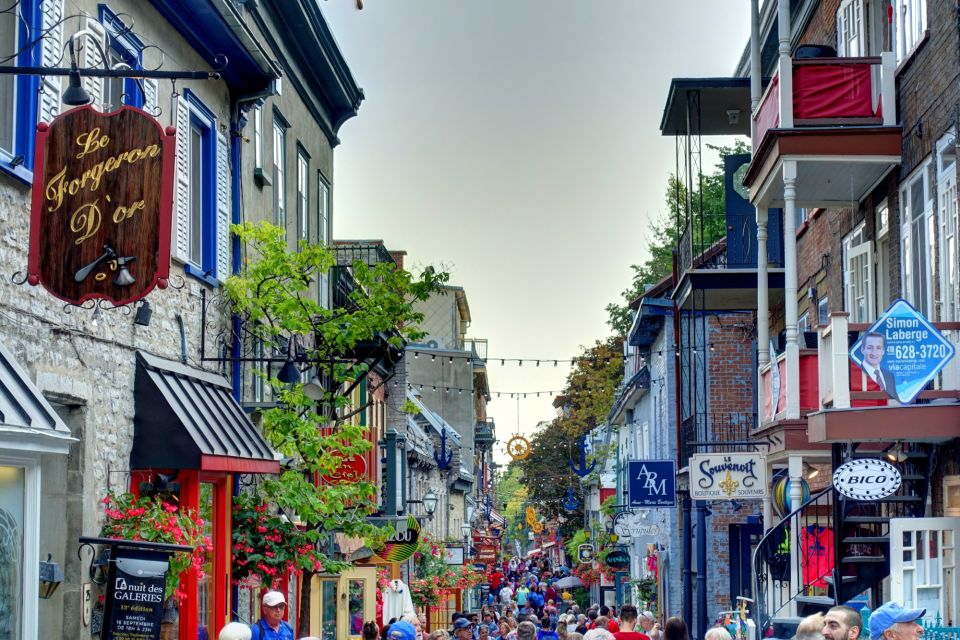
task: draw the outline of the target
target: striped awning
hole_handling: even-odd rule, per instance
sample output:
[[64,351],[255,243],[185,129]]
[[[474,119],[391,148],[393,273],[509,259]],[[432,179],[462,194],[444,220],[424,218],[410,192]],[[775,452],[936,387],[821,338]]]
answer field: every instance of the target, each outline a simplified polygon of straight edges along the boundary
[[0,449],[12,449],[37,452],[66,454],[73,439],[68,428],[13,356],[4,346],[0,343]]

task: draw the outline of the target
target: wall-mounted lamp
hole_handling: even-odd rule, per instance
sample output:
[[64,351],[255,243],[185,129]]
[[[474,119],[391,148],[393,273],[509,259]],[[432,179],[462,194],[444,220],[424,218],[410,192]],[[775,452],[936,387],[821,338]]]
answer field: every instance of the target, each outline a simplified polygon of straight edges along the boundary
[[287,345],[287,356],[284,364],[277,376],[277,380],[286,384],[293,384],[300,381],[301,377],[300,372],[295,363],[296,353],[295,339],[291,337]]
[[902,463],[908,458],[903,448],[902,443],[898,442],[886,453],[886,459],[893,463]]
[[134,321],[135,325],[145,326],[143,327],[149,326],[152,316],[152,309],[149,302],[145,298],[137,309]]
[[728,119],[728,123],[733,126],[738,124],[741,112],[741,109],[728,109],[726,112]]
[[50,599],[54,593],[63,581],[64,577],[63,571],[58,563],[52,561],[52,554],[48,554],[47,561],[41,561],[39,571],[39,597],[42,599]]
[[438,496],[431,490],[426,493],[423,497],[423,503],[426,514],[430,517],[435,513],[438,503]]
[[803,473],[807,480],[811,480],[817,477],[820,473],[820,469],[804,461],[803,466]]

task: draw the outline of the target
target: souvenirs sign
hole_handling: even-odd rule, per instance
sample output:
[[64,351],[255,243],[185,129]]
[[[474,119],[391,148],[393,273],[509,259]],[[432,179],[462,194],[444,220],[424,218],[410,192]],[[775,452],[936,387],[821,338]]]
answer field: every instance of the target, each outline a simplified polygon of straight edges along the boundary
[[157,121],[141,110],[129,106],[105,115],[87,104],[57,116],[51,124],[39,123],[37,129],[27,281],[32,285],[42,284],[51,294],[75,306],[91,298],[103,298],[118,306],[140,300],[155,287],[165,288],[169,272],[175,129],[163,130]]
[[924,316],[905,300],[898,298],[858,340],[849,351],[849,358],[861,368],[869,379],[868,389],[874,390],[878,388],[894,399],[904,404],[912,403],[920,393],[955,355],[955,348]]
[[850,461],[837,468],[833,475],[832,482],[840,494],[853,500],[868,501],[880,500],[896,493],[902,482],[900,470],[883,460],[864,458]]
[[691,498],[705,500],[728,500],[761,499],[767,495],[768,486],[765,457],[761,452],[737,453],[694,454],[690,459],[690,490]]

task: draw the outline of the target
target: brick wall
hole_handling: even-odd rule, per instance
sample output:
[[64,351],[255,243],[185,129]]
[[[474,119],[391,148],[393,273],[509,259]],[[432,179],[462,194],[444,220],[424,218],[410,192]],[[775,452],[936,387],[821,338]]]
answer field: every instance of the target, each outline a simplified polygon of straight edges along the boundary
[[755,315],[751,312],[746,313],[728,313],[709,316],[708,343],[708,362],[709,410],[711,414],[734,413],[748,413],[752,411],[755,372],[753,358],[753,331],[755,324]]

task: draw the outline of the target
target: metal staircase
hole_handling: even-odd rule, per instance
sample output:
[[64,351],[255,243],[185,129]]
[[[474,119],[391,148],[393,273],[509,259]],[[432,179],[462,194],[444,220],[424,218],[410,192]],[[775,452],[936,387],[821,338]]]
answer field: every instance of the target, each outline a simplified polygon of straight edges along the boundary
[[[876,589],[890,571],[889,552],[889,530],[891,518],[922,517],[926,506],[933,446],[920,444],[906,444],[895,448],[871,449],[855,444],[834,444],[833,453],[833,468],[855,458],[881,458],[892,450],[903,481],[897,493],[878,501],[868,502],[846,499],[831,486],[812,496],[768,531],[759,543],[754,554],[754,569],[758,632],[761,638],[771,637],[790,638],[802,617],[851,600],[870,588]],[[790,553],[793,544],[799,545],[797,554]]]

